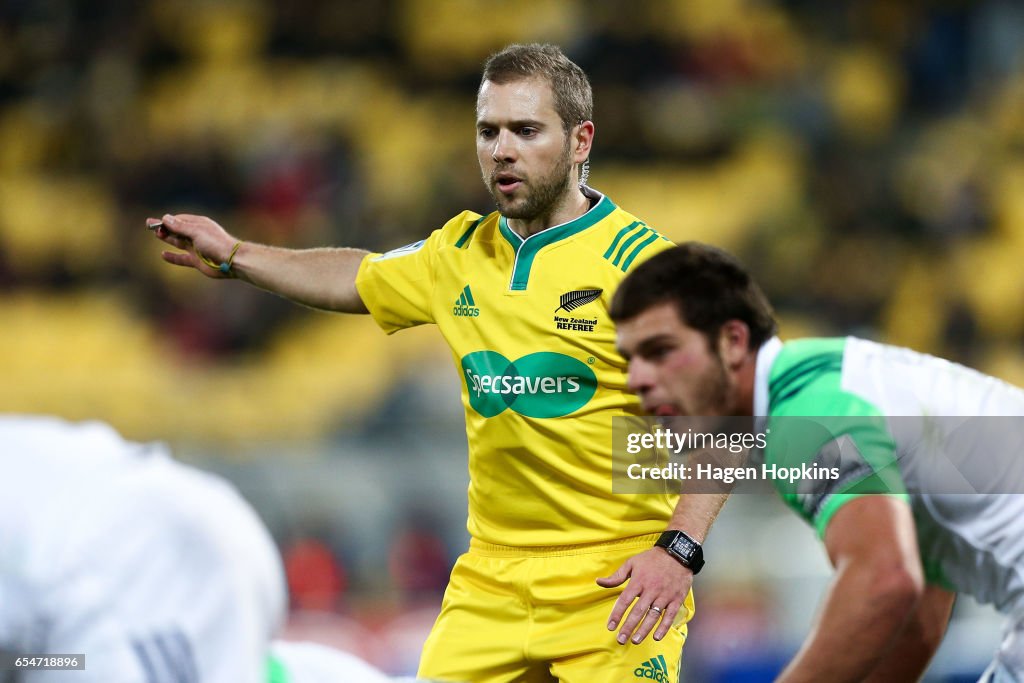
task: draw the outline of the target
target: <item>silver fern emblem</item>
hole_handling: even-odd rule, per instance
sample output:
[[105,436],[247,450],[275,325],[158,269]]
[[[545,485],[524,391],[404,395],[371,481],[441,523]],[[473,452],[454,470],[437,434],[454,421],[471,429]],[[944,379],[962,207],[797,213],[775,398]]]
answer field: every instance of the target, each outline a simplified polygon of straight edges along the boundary
[[563,294],[560,298],[560,306],[555,309],[556,314],[559,310],[563,310],[570,312],[574,310],[598,299],[602,293],[604,289],[590,289],[586,290],[577,290]]

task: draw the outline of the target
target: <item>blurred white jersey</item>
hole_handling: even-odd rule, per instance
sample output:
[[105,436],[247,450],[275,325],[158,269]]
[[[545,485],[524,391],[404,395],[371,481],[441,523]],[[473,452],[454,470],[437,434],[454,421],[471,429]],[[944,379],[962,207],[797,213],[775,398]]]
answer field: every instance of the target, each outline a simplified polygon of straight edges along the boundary
[[50,418],[0,415],[0,652],[19,654],[85,654],[85,671],[25,672],[22,680],[31,683],[57,681],[157,683],[261,683],[266,680],[268,644],[283,620],[285,605],[283,570],[275,546],[256,514],[227,481],[173,461],[162,447],[125,442],[114,430],[100,423],[73,424]]
[[413,679],[393,679],[361,659],[349,653],[316,643],[306,642],[274,641],[271,652],[273,657],[285,673],[285,683],[399,683],[403,681],[413,683]]
[[1024,444],[1024,390],[952,362],[903,349],[848,337],[844,359],[842,381],[844,389],[861,396],[882,409],[897,446],[899,469],[912,501],[921,555],[930,577],[952,589],[969,594],[1018,620],[1024,619],[1024,451],[1017,449]]
[[[957,364],[902,348],[849,337],[842,339],[805,339],[782,344],[774,339],[763,346],[758,357],[757,414],[770,416],[772,435],[765,453],[769,461],[787,458],[825,467],[838,465],[836,478],[809,480],[792,486],[775,481],[785,501],[824,535],[829,520],[840,507],[862,494],[883,493],[906,496],[913,512],[921,560],[928,581],[992,605],[1009,616],[1004,641],[989,673],[994,681],[1024,680],[1024,619],[1024,390]],[[824,429],[812,430],[804,417],[814,417]]]

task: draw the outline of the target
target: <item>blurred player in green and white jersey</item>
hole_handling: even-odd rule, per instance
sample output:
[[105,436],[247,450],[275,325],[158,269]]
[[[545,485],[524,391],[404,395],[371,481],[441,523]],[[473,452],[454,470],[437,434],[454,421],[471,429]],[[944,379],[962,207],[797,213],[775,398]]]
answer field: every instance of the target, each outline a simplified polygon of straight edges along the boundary
[[268,683],[430,683],[421,679],[401,678],[390,678],[382,672],[354,655],[328,646],[309,642],[294,642],[277,640],[271,644],[271,675]]
[[272,640],[284,621],[285,598],[282,565],[269,534],[254,512],[229,483],[216,476],[174,461],[163,445],[128,442],[107,425],[97,422],[73,423],[45,416],[0,415],[0,655],[84,655],[84,670],[0,670],[0,681],[19,683],[385,683],[412,683],[412,679],[392,679],[352,654],[316,643]]
[[[780,681],[917,681],[942,639],[956,592],[968,593],[1008,615],[1006,638],[983,680],[1020,682],[1024,677],[1024,486],[1020,447],[1024,441],[1024,391],[959,365],[941,359],[856,338],[806,339],[783,343],[775,336],[776,324],[765,296],[738,262],[722,251],[692,242],[657,255],[624,280],[611,305],[620,348],[629,361],[629,382],[649,412],[694,416],[755,416],[765,437],[764,464],[834,468],[836,477],[774,481],[787,504],[815,527],[837,571],[814,629]],[[996,422],[983,416],[1012,416]]]
[[518,45],[489,58],[476,99],[476,149],[484,181],[499,210],[487,215],[464,211],[422,241],[381,255],[354,249],[286,250],[240,241],[207,217],[166,215],[155,234],[184,252],[164,252],[163,259],[216,278],[236,277],[314,307],[354,313],[368,313],[388,332],[434,322],[449,344],[460,375],[469,443],[469,551],[455,566],[440,616],[425,647],[419,675],[440,680],[609,682],[631,680],[642,665],[675,683],[687,622],[694,611],[690,589],[697,556],[676,558],[655,544],[666,530],[689,534],[695,554],[722,503],[722,496],[612,495],[610,446],[613,416],[639,415],[640,405],[626,387],[625,364],[616,351],[608,309],[611,293],[628,271],[671,244],[650,227],[586,184],[586,167],[595,135],[590,84],[582,70],[554,46]]
[[263,683],[267,677],[268,647],[283,621],[286,600],[283,570],[274,543],[253,510],[226,480],[174,461],[162,445],[126,442],[109,426],[97,422],[71,423],[48,417],[0,415],[0,652],[11,654],[85,654],[85,670],[21,672],[25,683],[68,681],[115,683]]

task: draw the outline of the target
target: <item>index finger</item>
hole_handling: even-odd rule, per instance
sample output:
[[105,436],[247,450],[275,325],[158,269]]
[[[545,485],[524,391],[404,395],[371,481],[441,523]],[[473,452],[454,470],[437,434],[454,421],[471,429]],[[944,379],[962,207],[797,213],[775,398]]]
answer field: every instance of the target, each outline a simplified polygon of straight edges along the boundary
[[150,217],[146,219],[146,225],[148,229],[154,232],[158,237],[162,238],[168,235],[179,235],[179,233],[171,229],[164,220]]
[[191,240],[170,230],[160,221],[153,223],[147,222],[147,227],[152,230],[157,238],[172,246],[182,250],[188,250],[191,244]]

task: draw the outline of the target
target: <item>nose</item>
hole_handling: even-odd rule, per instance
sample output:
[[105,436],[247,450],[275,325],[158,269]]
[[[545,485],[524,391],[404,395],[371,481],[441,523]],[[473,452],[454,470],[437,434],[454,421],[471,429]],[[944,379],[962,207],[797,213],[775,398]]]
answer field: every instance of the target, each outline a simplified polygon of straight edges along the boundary
[[654,374],[649,364],[645,363],[640,359],[635,357],[629,360],[627,379],[627,386],[633,392],[642,397],[652,388],[653,384]]
[[501,129],[498,133],[494,141],[494,146],[492,150],[492,157],[495,162],[514,162],[516,158],[514,141],[511,131]]

